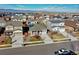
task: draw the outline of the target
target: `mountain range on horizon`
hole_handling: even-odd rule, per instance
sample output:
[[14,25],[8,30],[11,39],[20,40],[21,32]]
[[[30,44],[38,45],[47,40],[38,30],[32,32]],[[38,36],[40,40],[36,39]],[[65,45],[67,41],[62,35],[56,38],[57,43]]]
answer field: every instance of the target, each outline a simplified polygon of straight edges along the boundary
[[[53,10],[48,9],[50,10],[45,9],[47,10],[43,9],[39,10],[41,9],[38,10],[33,10],[29,9],[31,10],[23,9],[24,10],[20,9],[21,10],[17,9],[0,9],[0,12],[16,12],[21,13],[25,13],[38,12],[68,12],[66,11],[64,11],[60,10],[62,11],[56,10],[55,11]],[[69,10],[68,13],[79,13],[77,12],[72,12],[74,11],[69,12]]]
[[29,10],[21,10],[9,9],[0,9],[0,12],[17,12],[22,13],[29,12],[33,12],[35,11]]

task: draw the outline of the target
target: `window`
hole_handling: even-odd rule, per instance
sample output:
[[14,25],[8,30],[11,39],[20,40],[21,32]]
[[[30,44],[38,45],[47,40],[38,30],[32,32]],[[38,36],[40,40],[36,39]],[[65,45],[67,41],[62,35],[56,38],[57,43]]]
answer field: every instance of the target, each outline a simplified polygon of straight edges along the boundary
[[13,30],[13,26],[9,25],[7,27],[6,25],[6,30]]
[[7,24],[3,23],[0,23],[0,26],[5,26]]

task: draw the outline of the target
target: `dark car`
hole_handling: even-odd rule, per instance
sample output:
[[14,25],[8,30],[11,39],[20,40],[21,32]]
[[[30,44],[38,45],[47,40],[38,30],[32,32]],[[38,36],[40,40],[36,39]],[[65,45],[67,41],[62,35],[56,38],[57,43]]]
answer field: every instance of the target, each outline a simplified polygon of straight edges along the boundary
[[57,50],[59,51],[55,51],[55,54],[58,55],[78,55],[76,53],[71,50],[61,49]]

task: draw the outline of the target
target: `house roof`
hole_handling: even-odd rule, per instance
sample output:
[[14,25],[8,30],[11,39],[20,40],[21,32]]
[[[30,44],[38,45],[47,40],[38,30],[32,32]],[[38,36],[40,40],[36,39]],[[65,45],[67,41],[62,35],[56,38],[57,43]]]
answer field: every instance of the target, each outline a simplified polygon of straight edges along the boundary
[[60,16],[53,16],[53,18],[63,18]]
[[21,26],[22,26],[22,23],[19,21],[11,21],[6,23],[8,24],[6,25],[12,25],[16,27]]
[[62,20],[48,20],[53,23],[57,23],[64,22],[64,20],[60,19]]
[[52,26],[52,28],[57,28],[55,27],[64,28],[64,26],[63,26]]
[[42,23],[39,23],[35,24],[32,28],[31,26],[30,31],[41,31],[45,29],[47,29],[47,27]]
[[66,20],[65,21],[65,25],[68,26],[76,28],[77,26],[76,25],[76,21]]

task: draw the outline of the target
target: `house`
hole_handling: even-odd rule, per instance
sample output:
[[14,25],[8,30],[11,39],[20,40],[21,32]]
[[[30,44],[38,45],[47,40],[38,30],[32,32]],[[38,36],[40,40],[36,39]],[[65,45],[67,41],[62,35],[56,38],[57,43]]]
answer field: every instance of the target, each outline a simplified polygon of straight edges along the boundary
[[72,18],[75,20],[79,21],[79,15],[72,15]]
[[60,31],[65,31],[64,26],[64,20],[59,16],[54,16],[53,18],[49,20],[47,24],[49,30],[50,29],[53,31],[57,31],[62,30]]
[[[69,31],[75,31],[76,27],[77,29],[76,21],[69,20],[65,20],[65,30]],[[73,30],[73,29],[74,29],[75,30]]]
[[40,35],[40,32],[42,35],[42,32],[47,32],[47,27],[42,23],[38,23],[36,24],[32,27],[30,27],[30,31],[32,34],[33,35]]
[[22,21],[24,18],[26,21],[26,16],[24,15],[13,15],[15,16],[11,16],[11,20],[14,21]]
[[0,18],[0,25],[1,27],[5,27],[6,23],[7,22],[3,19],[5,18]]
[[14,28],[14,30],[22,30],[22,23],[19,21],[9,21],[11,22],[7,22],[6,26],[12,25]]

